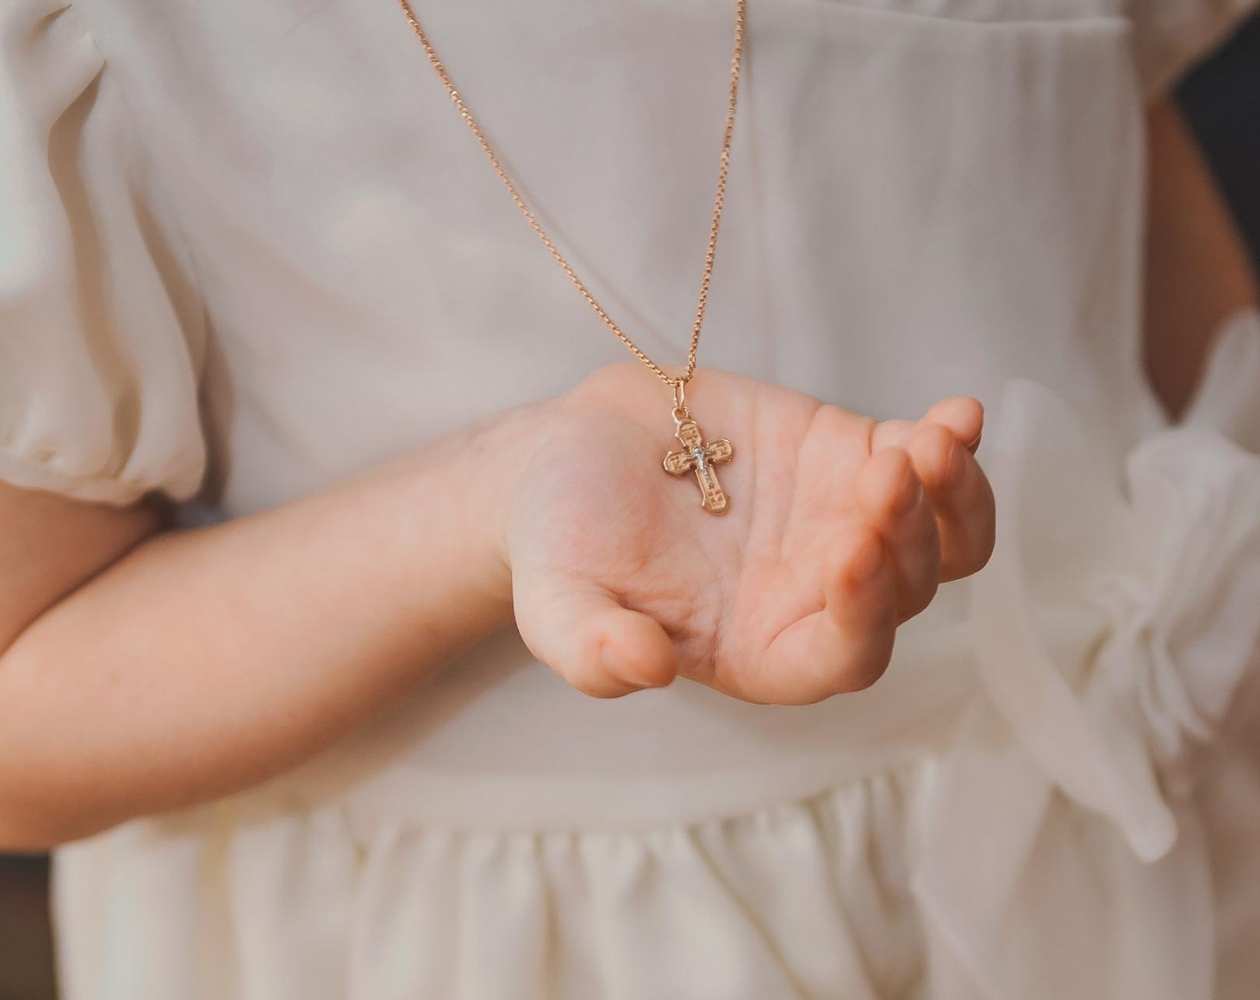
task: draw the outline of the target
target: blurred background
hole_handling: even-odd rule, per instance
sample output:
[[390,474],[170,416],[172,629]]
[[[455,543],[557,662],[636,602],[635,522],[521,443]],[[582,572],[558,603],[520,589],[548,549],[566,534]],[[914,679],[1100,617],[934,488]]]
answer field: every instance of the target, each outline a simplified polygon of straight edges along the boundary
[[1233,209],[1249,245],[1252,258],[1260,271],[1260,16],[1256,16],[1215,56],[1190,75],[1179,88],[1179,100],[1206,152],[1216,177]]
[[[1212,59],[1195,70],[1180,86],[1178,98],[1207,154],[1215,174],[1238,219],[1260,272],[1260,17],[1256,17]],[[45,858],[0,857],[0,1000],[53,1000],[52,947],[47,905],[48,865]]]

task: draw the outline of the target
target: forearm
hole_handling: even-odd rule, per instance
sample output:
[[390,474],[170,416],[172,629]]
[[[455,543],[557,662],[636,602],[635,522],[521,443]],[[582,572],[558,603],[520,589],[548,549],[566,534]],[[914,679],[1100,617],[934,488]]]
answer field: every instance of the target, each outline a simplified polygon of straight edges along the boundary
[[510,576],[500,554],[501,502],[526,455],[533,415],[528,409],[339,488],[265,513],[194,531],[155,536],[40,616],[0,659],[0,843],[32,847],[82,836],[126,819],[214,798],[262,781],[319,751],[393,697],[421,680],[460,647],[511,621]]
[[1257,302],[1256,282],[1243,246],[1193,138],[1173,104],[1167,102],[1152,109],[1148,117],[1148,212],[1145,314],[1145,364],[1151,384],[1170,413],[1179,416],[1197,385],[1215,333],[1231,314]]

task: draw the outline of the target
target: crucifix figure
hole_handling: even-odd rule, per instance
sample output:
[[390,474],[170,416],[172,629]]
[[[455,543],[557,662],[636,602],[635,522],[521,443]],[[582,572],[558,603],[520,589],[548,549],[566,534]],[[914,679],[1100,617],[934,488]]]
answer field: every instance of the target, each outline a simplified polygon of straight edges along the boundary
[[714,465],[729,462],[733,457],[733,446],[729,440],[721,439],[706,443],[696,422],[689,418],[678,420],[676,434],[684,450],[670,451],[665,457],[663,463],[665,471],[672,475],[679,476],[693,470],[701,493],[701,507],[710,513],[722,514],[728,506],[728,499],[717,478]]

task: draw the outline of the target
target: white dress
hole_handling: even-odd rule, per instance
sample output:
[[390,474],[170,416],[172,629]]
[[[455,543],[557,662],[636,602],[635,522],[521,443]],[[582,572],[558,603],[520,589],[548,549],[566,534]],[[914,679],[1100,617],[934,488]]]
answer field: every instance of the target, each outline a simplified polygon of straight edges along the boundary
[[[913,416],[942,394],[974,393],[990,407],[983,459],[999,491],[1000,541],[992,563],[903,629],[891,671],[872,690],[800,709],[746,706],[689,683],[605,703],[575,693],[506,634],[486,642],[374,724],[293,773],[225,801],[120,828],[58,852],[55,899],[63,986],[69,1000],[393,1000],[762,1000],[832,998],[1199,1000],[1251,997],[1260,978],[1260,713],[1252,707],[1260,619],[1260,319],[1243,313],[1227,324],[1190,424],[1166,427],[1139,366],[1144,104],[1251,6],[1243,0],[753,0],[729,195],[701,363],[779,382],[875,416]],[[622,353],[525,227],[438,85],[393,1],[2,0],[0,41],[0,476],[17,484],[118,504],[154,488],[228,518],[278,505],[503,407],[558,393]],[[733,0],[422,3],[417,6],[459,85],[545,222],[606,305],[655,357],[682,357],[707,225],[733,21]]]

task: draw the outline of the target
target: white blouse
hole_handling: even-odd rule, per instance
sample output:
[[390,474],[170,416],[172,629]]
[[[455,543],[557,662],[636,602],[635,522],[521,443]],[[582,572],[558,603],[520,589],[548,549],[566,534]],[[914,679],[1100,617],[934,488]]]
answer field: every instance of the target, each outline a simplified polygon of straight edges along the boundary
[[[570,690],[508,633],[487,641],[372,725],[290,774],[222,802],[128,825],[59,852],[55,901],[63,987],[69,1000],[493,998],[778,1000],[786,997],[1206,1000],[1254,995],[1260,911],[1260,755],[1255,652],[1260,633],[1260,317],[1241,313],[1221,333],[1209,376],[1185,427],[1167,427],[1140,372],[1144,105],[1233,24],[1251,0],[752,0],[730,188],[701,363],[779,382],[875,416],[913,415],[944,393],[977,394],[991,410],[982,457],[999,493],[1000,541],[992,563],[903,629],[890,673],[872,690],[800,709],[744,705],[689,683],[602,703]],[[3,0],[0,28],[0,477],[19,485],[121,505],[152,489],[231,518],[283,503],[502,408],[558,393],[623,353],[536,244],[443,94],[394,1]],[[416,5],[456,80],[538,212],[598,296],[654,357],[682,357],[705,236],[733,23],[733,0],[480,3]]]

